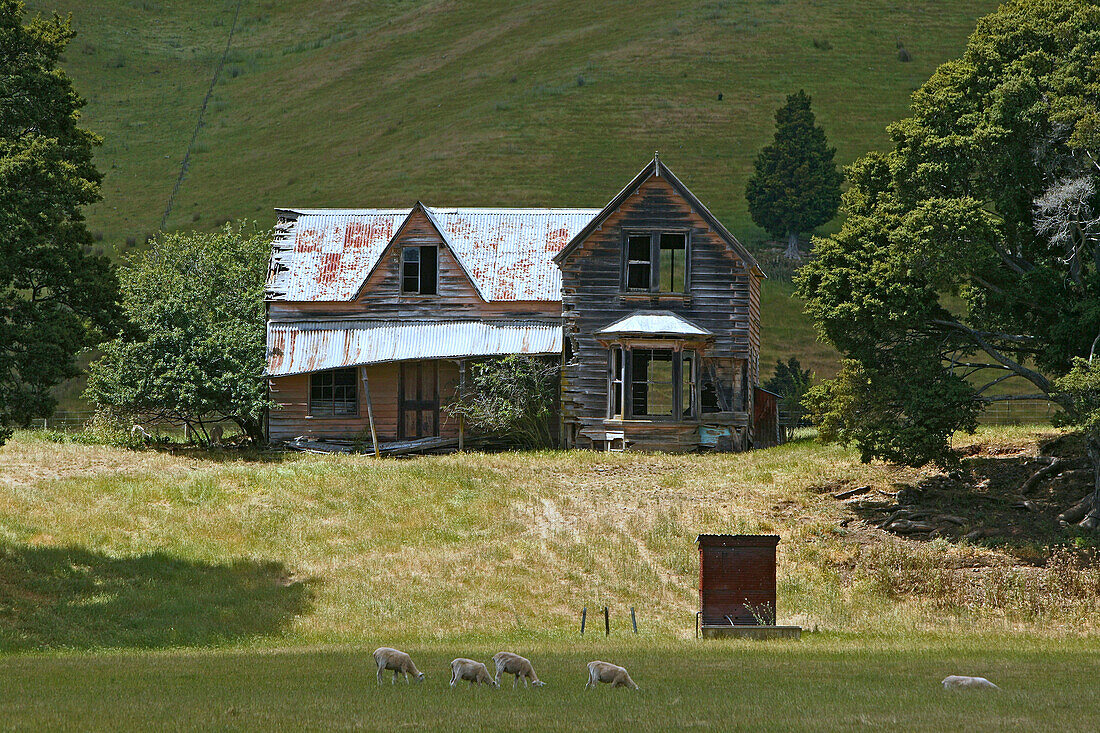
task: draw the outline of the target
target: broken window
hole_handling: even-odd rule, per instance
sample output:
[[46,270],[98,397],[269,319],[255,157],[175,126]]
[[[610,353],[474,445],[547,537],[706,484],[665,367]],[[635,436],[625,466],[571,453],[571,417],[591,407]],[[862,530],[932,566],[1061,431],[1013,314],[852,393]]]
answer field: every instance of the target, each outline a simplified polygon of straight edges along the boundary
[[723,411],[719,391],[719,382],[717,372],[713,364],[704,361],[700,365],[700,382],[700,409],[702,414],[710,414]]
[[402,249],[401,291],[405,294],[428,295],[435,295],[437,291],[437,273],[438,247],[431,245],[425,246],[407,246]]
[[626,240],[623,284],[626,290],[664,293],[684,293],[687,289],[688,238],[686,232],[655,232],[629,233]]
[[628,346],[611,346],[608,357],[608,417],[614,419],[653,418],[677,418],[687,420],[697,418],[700,398],[700,386],[701,364],[698,353],[695,349],[653,348],[632,348]]
[[347,368],[312,373],[310,379],[309,416],[316,417],[354,416],[358,414],[357,385],[357,368]]
[[659,238],[659,265],[660,275],[658,291],[666,293],[681,293],[685,292],[686,276],[686,235],[682,233],[660,233]]

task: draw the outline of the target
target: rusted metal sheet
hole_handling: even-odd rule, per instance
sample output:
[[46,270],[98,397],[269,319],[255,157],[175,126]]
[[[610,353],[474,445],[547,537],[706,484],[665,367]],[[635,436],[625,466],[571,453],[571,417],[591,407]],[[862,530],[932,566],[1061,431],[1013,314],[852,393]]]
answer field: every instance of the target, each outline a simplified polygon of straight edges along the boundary
[[[485,301],[560,301],[560,273],[552,257],[600,211],[596,209],[480,209],[423,207]],[[299,302],[337,302],[352,300],[412,209],[314,210],[279,210],[266,295],[268,300]]]
[[379,321],[313,321],[269,322],[267,333],[267,376],[284,376],[342,367],[419,359],[453,358],[515,354],[561,354],[562,330],[560,325],[542,322],[508,321],[408,322]]
[[560,301],[560,271],[552,259],[581,228],[598,213],[599,209],[454,209],[430,208],[429,212],[436,222],[446,240],[486,301]]
[[275,232],[266,296],[267,300],[300,301],[343,301],[353,298],[366,274],[377,260],[409,212],[405,210],[372,209],[368,210],[313,210],[303,211],[281,210]]
[[700,554],[700,609],[704,625],[749,624],[774,624],[776,617],[776,547],[780,537],[773,535],[700,535],[697,540]]

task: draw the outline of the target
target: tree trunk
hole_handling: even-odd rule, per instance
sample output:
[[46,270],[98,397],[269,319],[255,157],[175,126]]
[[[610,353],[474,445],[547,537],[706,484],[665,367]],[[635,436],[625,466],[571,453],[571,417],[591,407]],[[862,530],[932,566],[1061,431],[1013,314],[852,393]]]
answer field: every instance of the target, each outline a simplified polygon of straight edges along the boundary
[[788,232],[788,243],[784,255],[786,258],[794,260],[802,260],[802,254],[799,248],[798,232],[793,232]]
[[1087,451],[1093,470],[1093,495],[1092,506],[1088,514],[1079,526],[1089,530],[1095,530],[1100,527],[1100,435],[1089,435],[1086,439]]
[[248,437],[251,443],[256,447],[263,447],[266,442],[263,429],[262,421],[258,421],[237,417],[233,417],[232,419]]

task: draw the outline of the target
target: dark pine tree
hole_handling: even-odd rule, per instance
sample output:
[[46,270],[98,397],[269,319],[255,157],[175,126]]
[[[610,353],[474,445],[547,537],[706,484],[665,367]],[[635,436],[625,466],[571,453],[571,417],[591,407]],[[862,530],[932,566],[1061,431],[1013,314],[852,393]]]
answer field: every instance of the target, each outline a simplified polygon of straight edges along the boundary
[[774,237],[787,239],[788,245],[785,254],[790,259],[800,259],[799,234],[810,231],[832,219],[836,214],[840,204],[842,176],[836,167],[834,159],[836,150],[828,146],[824,130],[816,124],[809,96],[801,90],[787,97],[787,103],[776,111],[776,130],[773,142],[761,151],[754,164],[755,170],[747,185],[746,194],[750,214],[754,222]]

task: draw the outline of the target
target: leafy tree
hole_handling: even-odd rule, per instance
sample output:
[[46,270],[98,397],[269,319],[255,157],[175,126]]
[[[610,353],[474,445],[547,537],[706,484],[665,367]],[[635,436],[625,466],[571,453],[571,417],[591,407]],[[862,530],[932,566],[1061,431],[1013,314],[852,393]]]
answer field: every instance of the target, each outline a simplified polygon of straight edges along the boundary
[[[1068,422],[1084,427],[1092,460],[1100,466],[1100,438],[1095,354],[1100,340],[1100,73],[1100,4],[1093,0],[1010,2],[979,22],[962,58],[943,64],[913,97],[912,116],[890,126],[892,150],[867,155],[849,169],[850,188],[844,195],[845,224],[836,236],[816,241],[817,258],[802,268],[796,283],[819,330],[846,358],[838,379],[813,390],[810,399],[826,436],[858,444],[865,460],[876,457],[912,465],[955,462],[947,440],[956,430],[974,431],[978,414],[991,401],[1029,398],[1047,399],[1063,408]],[[1008,380],[1029,384],[1029,394],[996,394],[996,386]],[[1084,527],[1100,525],[1099,492]]]
[[86,398],[140,422],[160,420],[189,426],[205,437],[208,422],[225,419],[235,422],[256,444],[264,441],[263,418],[269,402],[263,374],[265,366],[265,309],[263,293],[271,237],[253,227],[228,224],[216,233],[174,233],[158,235],[148,252],[136,258],[121,270],[122,304],[129,323],[123,335],[102,345],[103,357],[91,365]]
[[776,129],[773,142],[761,151],[754,164],[755,170],[747,185],[746,194],[750,214],[754,222],[774,237],[787,237],[788,244],[785,255],[792,259],[801,259],[798,240],[800,233],[810,231],[832,219],[836,215],[841,199],[840,187],[843,179],[834,162],[835,148],[829,148],[823,128],[815,124],[815,117],[811,109],[811,99],[803,90],[787,97],[787,103],[776,111]]
[[57,67],[58,59],[74,34],[67,19],[36,17],[24,25],[24,5],[16,0],[0,0],[0,444],[10,433],[10,426],[26,425],[34,417],[48,416],[56,405],[50,389],[79,373],[74,358],[81,349],[93,345],[113,326],[118,315],[116,281],[107,260],[83,252],[93,241],[85,226],[82,208],[98,200],[101,177],[93,164],[92,151],[99,138],[78,126],[80,109],[85,103],[75,92],[68,77]]
[[813,381],[813,373],[809,370],[803,370],[798,359],[794,357],[790,357],[787,363],[777,360],[773,376],[762,386],[766,389],[783,397],[780,402],[782,409],[786,411],[800,411],[803,400]]
[[519,355],[511,355],[502,358],[486,360],[475,364],[469,386],[445,410],[454,417],[461,417],[472,427],[503,439],[518,448],[531,449],[551,448],[555,445],[553,425],[558,388],[559,365],[542,358]]

